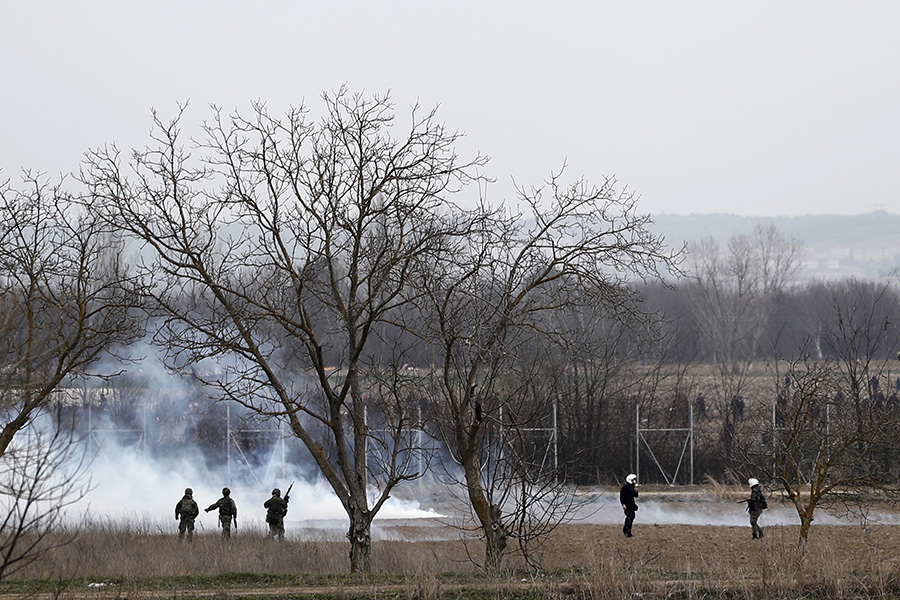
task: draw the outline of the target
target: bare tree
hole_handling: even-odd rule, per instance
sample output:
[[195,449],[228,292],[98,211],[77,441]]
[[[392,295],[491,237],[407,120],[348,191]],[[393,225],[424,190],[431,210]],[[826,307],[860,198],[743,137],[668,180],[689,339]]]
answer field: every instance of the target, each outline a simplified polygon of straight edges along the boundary
[[[551,363],[559,373],[558,387],[561,454],[566,465],[566,475],[578,484],[594,484],[599,481],[622,481],[625,475],[635,470],[635,451],[647,452],[645,445],[635,445],[635,404],[639,405],[642,422],[668,429],[686,427],[688,423],[688,398],[691,392],[685,366],[671,359],[666,346],[672,338],[662,338],[660,316],[646,311],[651,308],[643,297],[639,306],[643,313],[640,318],[624,320],[616,307],[605,307],[601,298],[595,303],[561,310],[562,318],[567,319],[565,345]],[[674,457],[658,456],[668,474],[660,473],[667,481],[676,474],[680,452],[676,451]],[[639,473],[645,484],[653,479],[653,475]],[[669,440],[654,440],[654,448]],[[682,469],[678,473],[679,479],[690,470]],[[678,437],[665,432],[660,437]]]
[[64,528],[67,508],[84,498],[90,485],[86,469],[87,449],[73,433],[72,424],[63,419],[53,418],[48,414],[24,434],[15,439],[0,458],[0,580],[6,579],[58,547],[70,543],[74,538],[73,530]]
[[744,395],[750,369],[758,355],[763,335],[773,315],[773,299],[787,288],[797,274],[802,246],[797,240],[785,238],[773,225],[758,225],[753,236],[741,235],[730,238],[724,250],[712,237],[689,246],[689,294],[708,359],[714,367],[715,402],[723,416],[722,438],[725,452],[730,453],[735,430],[742,418],[745,406]]
[[[662,269],[678,270],[676,256],[665,251],[661,240],[646,230],[650,218],[636,213],[636,198],[629,193],[616,191],[613,179],[597,187],[580,180],[566,187],[556,175],[540,188],[520,191],[519,198],[527,214],[518,214],[482,207],[472,219],[471,235],[458,243],[448,262],[422,260],[415,282],[421,290],[421,310],[426,328],[422,333],[430,347],[440,379],[436,393],[443,406],[443,437],[460,463],[469,504],[485,540],[485,565],[491,569],[500,566],[505,546],[505,538],[493,534],[504,526],[494,508],[500,490],[490,487],[499,480],[485,477],[486,442],[485,429],[489,423],[503,423],[521,404],[515,401],[529,383],[536,381],[534,348],[546,348],[550,342],[564,343],[566,331],[553,313],[562,307],[583,305],[598,299],[624,319],[634,315],[626,276],[658,278]],[[544,394],[553,394],[553,386],[544,386]]]
[[[450,437],[454,435],[452,410],[447,406],[440,382],[434,391],[429,430],[448,447],[451,460],[444,460],[443,476],[450,483],[450,492],[461,505],[462,518],[456,523],[466,542],[477,540],[482,550],[471,553],[471,559],[485,569],[497,569],[508,547],[516,547],[524,560],[531,568],[540,568],[540,550],[549,535],[581,506],[566,474],[566,461],[560,461],[558,451],[557,404],[562,374],[555,369],[549,355],[534,348],[524,349],[516,360],[507,361],[505,369],[495,371],[493,381],[471,391],[475,404],[473,420],[478,423],[477,457],[474,461],[457,453],[457,445]],[[478,465],[480,486],[488,503],[490,526],[485,528],[474,509],[467,474],[473,461]],[[434,376],[440,381],[440,371],[436,368]],[[492,548],[492,555],[484,553],[485,548]]]
[[817,359],[815,339],[810,341],[810,350],[804,358],[790,363],[787,370],[776,372],[777,396],[774,405],[759,428],[760,437],[748,437],[740,452],[745,464],[777,483],[800,517],[799,548],[801,556],[805,553],[810,527],[819,509],[846,514],[855,510],[858,517],[865,514],[865,501],[875,490],[895,498],[900,490],[897,485],[900,435],[900,407],[897,398],[880,395],[890,384],[890,375],[897,349],[896,341],[889,330],[900,308],[888,285],[850,282],[832,284],[825,302],[814,308],[833,357]]
[[[459,160],[454,147],[460,135],[437,121],[435,111],[412,110],[408,131],[394,139],[395,111],[389,98],[353,95],[344,90],[323,96],[327,114],[318,122],[308,119],[305,108],[292,109],[283,119],[270,115],[262,104],[254,106],[251,118],[215,112],[202,140],[193,147],[204,163],[193,162],[180,137],[178,118],[166,124],[155,116],[155,146],[134,155],[129,176],[115,147],[91,152],[83,178],[91,187],[91,200],[102,206],[108,219],[148,246],[141,274],[154,284],[153,296],[162,320],[156,338],[169,349],[168,365],[184,370],[212,359],[219,370],[192,371],[220,392],[220,398],[234,400],[262,414],[285,419],[308,450],[348,514],[351,571],[370,570],[370,524],[397,484],[417,476],[406,432],[411,422],[398,380],[388,386],[382,372],[401,367],[405,349],[395,347],[387,358],[374,352],[379,337],[410,301],[408,281],[414,264],[425,256],[439,256],[450,249],[446,239],[461,235],[450,197],[470,182],[485,159]],[[367,450],[372,443],[388,450],[387,458],[369,463]],[[369,417],[380,413],[383,427],[369,427]]]
[[120,243],[101,223],[79,207],[61,185],[50,186],[43,176],[25,173],[21,189],[6,183],[0,186],[0,578],[7,577],[72,537],[56,534],[65,508],[81,499],[86,491],[83,446],[75,439],[72,424],[49,418],[61,412],[60,390],[76,378],[94,375],[111,378],[113,372],[98,372],[98,362],[142,335],[140,320],[134,310],[139,298],[124,277],[119,258]]
[[25,174],[23,189],[15,189],[7,183],[0,188],[0,331],[0,365],[2,369],[0,390],[0,457],[6,452],[16,435],[53,401],[55,391],[76,377],[90,374],[99,359],[136,339],[142,332],[138,316],[133,310],[137,304],[137,297],[124,278],[119,256],[120,246],[106,228],[90,214],[82,210],[60,186],[51,186],[40,176]]
[[634,355],[632,344],[635,334],[633,325],[617,320],[600,306],[586,306],[564,312],[576,321],[567,330],[565,351],[551,364],[562,374],[559,380],[559,423],[563,433],[560,442],[568,476],[578,484],[590,484],[630,472],[633,461],[631,446],[633,432],[634,400],[640,388],[641,374],[637,372],[642,357]]
[[724,251],[714,239],[709,238],[690,245],[690,263],[689,272],[692,307],[697,316],[710,360],[733,374],[744,373],[754,359],[770,313],[769,302],[773,296],[783,291],[793,280],[798,270],[801,247],[797,240],[784,238],[773,225],[768,226],[758,225],[754,236],[733,236]]

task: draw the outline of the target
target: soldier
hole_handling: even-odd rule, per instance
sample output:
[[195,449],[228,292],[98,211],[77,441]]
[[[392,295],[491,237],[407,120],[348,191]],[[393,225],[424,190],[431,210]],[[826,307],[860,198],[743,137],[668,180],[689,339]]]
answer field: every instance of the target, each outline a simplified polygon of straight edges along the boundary
[[752,532],[752,539],[761,539],[763,536],[763,530],[758,524],[758,520],[761,515],[763,510],[767,508],[767,503],[757,479],[751,478],[747,481],[751,489],[751,494],[750,498],[746,500],[749,513]]
[[233,519],[235,529],[237,526],[237,511],[235,502],[230,496],[230,489],[226,486],[222,491],[223,497],[209,507],[205,509],[206,513],[218,508],[219,512],[219,521],[222,528],[222,537],[226,539],[230,539],[232,520]]
[[187,532],[188,542],[192,542],[195,520],[199,513],[199,508],[192,496],[193,492],[191,488],[186,488],[182,499],[175,505],[175,519],[180,520],[179,525],[179,540],[183,540]]
[[626,482],[622,487],[620,491],[620,502],[624,510],[625,518],[623,529],[623,534],[627,537],[632,537],[632,525],[636,515],[638,508],[635,501],[639,494],[637,488],[637,476],[634,474],[629,474],[626,478]]
[[267,510],[266,518],[266,522],[269,526],[269,537],[276,537],[280,540],[284,540],[284,518],[288,511],[288,507],[290,488],[284,498],[281,497],[281,493],[279,488],[272,489],[272,497],[264,502],[264,506]]

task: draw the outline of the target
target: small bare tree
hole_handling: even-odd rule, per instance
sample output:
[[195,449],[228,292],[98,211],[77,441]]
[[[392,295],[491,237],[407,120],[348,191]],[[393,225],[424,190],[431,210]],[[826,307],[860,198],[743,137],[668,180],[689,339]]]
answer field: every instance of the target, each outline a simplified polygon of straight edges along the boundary
[[795,508],[800,519],[799,548],[801,558],[806,551],[809,532],[817,510],[864,515],[865,501],[875,491],[895,498],[900,491],[897,481],[900,441],[900,407],[895,395],[893,402],[879,395],[879,381],[885,382],[896,357],[896,340],[890,330],[900,308],[890,286],[850,281],[832,285],[825,301],[813,308],[832,356],[816,360],[818,340],[810,340],[810,350],[803,358],[790,362],[786,371],[777,371],[774,387],[778,390],[774,405],[761,423],[757,421],[759,436],[748,437],[739,448],[744,464],[777,484]]
[[47,415],[24,435],[17,437],[0,458],[0,580],[6,579],[38,560],[47,553],[74,540],[74,529],[66,527],[66,510],[85,497],[89,486],[86,467],[87,448],[73,433],[72,424],[63,419],[52,419]]
[[786,238],[773,226],[758,225],[754,236],[741,235],[730,238],[724,250],[713,238],[707,238],[689,246],[690,265],[689,269],[691,306],[697,317],[710,361],[721,368],[727,374],[738,376],[745,373],[756,356],[760,341],[771,314],[771,300],[792,282],[799,268],[802,247],[799,241]]
[[[283,418],[308,450],[348,514],[351,571],[370,570],[370,524],[397,484],[418,476],[408,443],[409,417],[400,386],[387,384],[382,372],[401,367],[405,349],[394,347],[386,361],[381,340],[410,301],[408,281],[414,264],[423,257],[447,253],[447,239],[463,234],[453,216],[452,195],[471,181],[484,158],[460,161],[453,146],[461,136],[436,120],[436,112],[413,109],[408,130],[396,139],[391,134],[396,112],[388,97],[368,98],[343,91],[323,95],[326,113],[320,121],[309,120],[305,108],[291,110],[282,120],[256,104],[249,119],[237,114],[227,117],[217,110],[194,151],[203,156],[195,162],[181,142],[178,118],[166,124],[155,117],[155,146],[135,154],[128,174],[115,147],[91,152],[83,178],[91,187],[90,200],[101,206],[108,218],[148,247],[141,273],[152,286],[160,326],[155,339],[169,349],[168,365],[179,370],[212,359],[219,370],[193,370],[206,384],[219,389],[220,398],[234,400],[263,415]],[[373,443],[389,454],[371,463],[367,451]],[[380,427],[369,427],[376,412],[382,420]]]

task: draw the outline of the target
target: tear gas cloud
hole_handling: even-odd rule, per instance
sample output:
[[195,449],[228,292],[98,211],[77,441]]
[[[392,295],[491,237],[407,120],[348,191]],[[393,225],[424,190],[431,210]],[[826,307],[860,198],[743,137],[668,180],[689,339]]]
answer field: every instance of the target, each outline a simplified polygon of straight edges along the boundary
[[[324,481],[309,478],[305,472],[287,466],[285,477],[252,472],[247,464],[232,463],[230,481],[226,464],[217,469],[206,468],[204,459],[193,456],[195,449],[185,448],[183,458],[161,461],[109,442],[103,449],[95,454],[90,470],[92,489],[84,499],[72,507],[72,516],[82,516],[94,521],[108,521],[125,524],[134,522],[168,529],[174,527],[174,507],[187,487],[191,487],[202,511],[197,523],[207,528],[217,528],[215,512],[206,515],[202,510],[220,498],[222,487],[228,486],[237,505],[239,527],[245,525],[263,528],[265,512],[263,504],[275,486],[285,493],[292,480],[290,511],[285,523],[298,522],[307,527],[318,520],[325,527],[331,527],[335,521],[346,522],[346,514],[334,493]],[[392,498],[379,513],[380,518],[419,518],[440,516],[433,511],[420,509],[417,503]]]
[[[200,530],[217,528],[216,512],[207,514],[202,511],[221,497],[222,488],[228,486],[238,508],[238,526],[265,528],[263,504],[276,486],[284,493],[292,482],[290,510],[285,521],[307,527],[316,523],[346,529],[348,520],[339,500],[319,472],[301,443],[275,419],[261,420],[232,402],[229,408],[206,397],[199,388],[166,371],[147,346],[137,350],[144,354],[138,366],[130,369],[131,380],[141,382],[135,386],[71,389],[62,394],[70,400],[79,399],[81,404],[70,409],[79,413],[72,417],[91,460],[88,468],[91,488],[85,497],[68,508],[67,519],[71,522],[84,520],[128,526],[135,523],[164,531],[174,530],[174,506],[189,486],[201,510],[197,523]],[[416,519],[441,516],[433,511],[421,509],[417,502],[392,497],[377,515],[382,519]]]

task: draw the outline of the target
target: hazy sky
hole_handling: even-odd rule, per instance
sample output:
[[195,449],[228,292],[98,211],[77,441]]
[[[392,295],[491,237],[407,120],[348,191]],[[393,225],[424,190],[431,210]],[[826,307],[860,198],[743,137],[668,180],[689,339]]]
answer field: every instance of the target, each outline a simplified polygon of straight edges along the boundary
[[461,151],[479,150],[493,158],[487,172],[501,183],[489,196],[498,202],[508,191],[510,179],[535,185],[567,160],[569,176],[583,175],[597,182],[610,175],[641,196],[642,212],[682,214],[720,212],[762,216],[900,211],[900,3],[894,0],[721,2],[671,1],[550,3],[525,1],[428,3],[420,2],[156,1],[152,2],[31,0],[1,3],[0,14],[0,179],[17,178],[22,167],[57,173],[76,169],[85,149],[112,142],[126,149],[147,143],[151,106],[171,117],[178,101],[191,101],[189,116],[199,122],[209,115],[208,104],[245,109],[251,100],[265,100],[275,112],[300,102],[321,110],[320,93],[347,84],[352,91],[390,92],[402,113],[413,102],[442,105],[439,114],[451,127],[468,133]]

